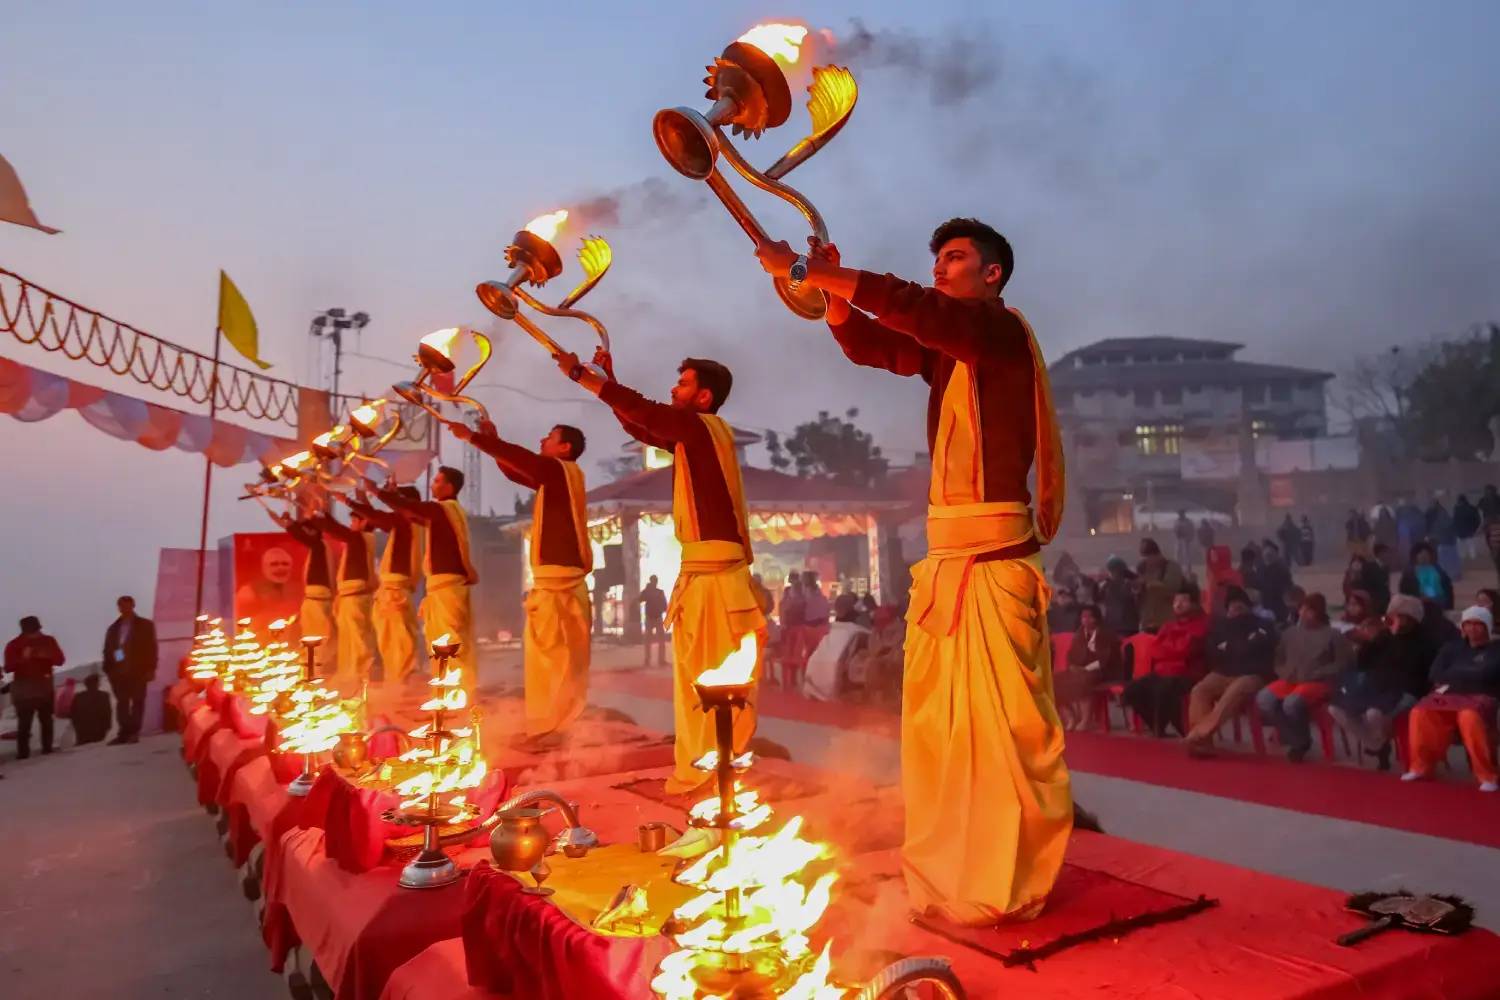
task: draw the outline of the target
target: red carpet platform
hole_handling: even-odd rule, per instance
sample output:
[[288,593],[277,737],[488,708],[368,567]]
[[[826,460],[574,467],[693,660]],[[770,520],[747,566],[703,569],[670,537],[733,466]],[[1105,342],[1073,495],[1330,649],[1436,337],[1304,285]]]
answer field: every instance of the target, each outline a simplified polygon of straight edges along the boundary
[[[1099,835],[1076,832],[1049,910],[1031,924],[977,933],[915,924],[908,919],[899,867],[900,808],[894,791],[792,763],[763,759],[751,773],[782,819],[804,814],[810,833],[835,845],[843,874],[822,931],[832,936],[838,967],[853,979],[892,955],[948,955],[973,998],[1179,998],[1197,1000],[1362,998],[1500,999],[1500,939],[1482,930],[1451,938],[1390,932],[1352,948],[1340,948],[1333,939],[1364,922],[1343,910],[1343,894]],[[565,916],[550,900],[522,894],[513,878],[489,869],[444,889],[416,892],[395,886],[399,865],[389,859],[371,871],[349,872],[323,854],[323,832],[297,828],[283,786],[263,756],[237,763],[226,799],[252,837],[275,840],[280,849],[265,871],[281,909],[267,908],[268,941],[285,949],[298,941],[340,1000],[499,1000],[510,997],[644,997],[664,939],[596,936]],[[570,862],[616,886],[615,872],[650,868],[656,859],[634,851],[635,828],[646,821],[682,825],[682,803],[660,791],[666,768],[658,766],[537,782],[580,804],[583,820],[611,847],[574,862],[554,859],[561,894]],[[211,722],[185,700],[200,756],[205,754]],[[490,991],[469,982],[514,973],[511,992]],[[461,866],[481,864],[488,851],[472,848],[455,854]],[[221,760],[232,749],[222,738]]]

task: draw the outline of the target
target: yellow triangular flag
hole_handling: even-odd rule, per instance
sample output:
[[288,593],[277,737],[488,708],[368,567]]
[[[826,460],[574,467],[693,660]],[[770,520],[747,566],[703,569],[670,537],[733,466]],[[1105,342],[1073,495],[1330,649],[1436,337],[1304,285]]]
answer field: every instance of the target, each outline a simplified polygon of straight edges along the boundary
[[16,172],[4,157],[0,155],[0,221],[8,222],[38,230],[48,234],[56,234],[61,231],[40,223],[30,206],[27,195]]
[[272,366],[260,360],[258,354],[258,329],[252,313],[247,303],[227,274],[221,270],[218,326],[227,342],[249,360],[264,370]]

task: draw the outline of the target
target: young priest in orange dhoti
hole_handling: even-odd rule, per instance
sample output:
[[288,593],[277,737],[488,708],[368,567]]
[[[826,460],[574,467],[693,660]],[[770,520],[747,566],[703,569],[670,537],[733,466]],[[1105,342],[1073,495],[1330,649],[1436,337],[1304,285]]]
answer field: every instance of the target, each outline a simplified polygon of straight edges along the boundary
[[[387,534],[387,542],[382,552],[378,569],[378,586],[374,593],[371,614],[372,625],[386,681],[404,681],[416,670],[418,623],[415,593],[418,571],[423,564],[425,529],[400,515],[372,507],[361,491],[353,498],[337,493],[366,524]],[[399,486],[396,492],[412,500],[420,500],[420,495],[413,486]]]
[[459,653],[449,664],[461,670],[463,686],[472,705],[477,685],[477,654],[471,604],[471,587],[478,582],[478,575],[472,566],[466,513],[456,499],[465,484],[461,470],[443,466],[432,479],[430,500],[413,499],[390,487],[378,490],[377,497],[395,512],[425,526],[427,541],[425,572],[426,593],[419,610],[427,644],[446,634],[461,642]]
[[[716,745],[712,715],[702,710],[692,684],[700,673],[719,666],[753,633],[762,649],[766,622],[754,587],[743,484],[731,427],[716,415],[732,388],[732,373],[719,363],[702,359],[684,360],[669,405],[652,401],[614,380],[609,356],[602,351],[595,356],[608,378],[581,366],[575,355],[563,354],[557,359],[562,370],[610,405],[626,431],[641,442],[674,453],[673,517],[675,534],[682,550],[681,568],[670,599],[665,623],[670,630],[674,662],[675,771],[666,788],[673,793],[694,789],[712,776],[691,765]],[[735,753],[744,751],[755,731],[758,684],[752,684],[750,705],[734,717]]]
[[492,424],[483,424],[477,433],[458,423],[448,424],[456,436],[494,458],[501,472],[515,484],[537,491],[529,543],[529,562],[533,582],[525,601],[524,683],[527,736],[534,738],[566,730],[583,713],[587,700],[591,648],[592,614],[586,578],[593,568],[586,507],[586,488],[583,470],[576,464],[586,445],[583,433],[576,426],[556,425],[542,441],[538,453],[501,439]]
[[[1073,820],[1070,780],[1063,759],[1063,734],[1055,704],[1040,545],[1052,538],[1062,517],[1064,482],[1063,458],[1044,361],[1026,320],[1000,297],[1014,265],[1011,246],[999,233],[977,220],[957,219],[941,225],[932,237],[934,289],[886,275],[841,268],[835,247],[820,247],[811,261],[782,243],[762,245],[756,252],[767,272],[821,288],[831,297],[827,320],[842,350],[857,364],[922,378],[931,386],[927,422],[932,464],[927,527],[929,555],[914,568],[906,645],[902,735],[902,780],[906,812],[903,865],[912,905],[968,926],[1029,919],[1041,912],[1061,867]],[[1038,469],[1034,515],[1027,480],[1034,460]]]

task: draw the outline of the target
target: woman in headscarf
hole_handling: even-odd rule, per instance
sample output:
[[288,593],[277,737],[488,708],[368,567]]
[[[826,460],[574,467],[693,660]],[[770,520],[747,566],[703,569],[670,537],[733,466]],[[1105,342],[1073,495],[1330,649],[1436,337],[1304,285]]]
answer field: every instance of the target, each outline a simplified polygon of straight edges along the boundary
[[1367,596],[1374,614],[1383,615],[1391,597],[1389,573],[1375,561],[1362,555],[1354,555],[1350,559],[1343,581],[1343,591],[1346,601],[1354,591],[1363,591]]
[[1079,607],[1079,625],[1068,646],[1064,670],[1054,672],[1053,679],[1055,700],[1067,730],[1075,731],[1086,727],[1093,693],[1100,684],[1114,683],[1123,678],[1123,658],[1120,638],[1105,628],[1100,609],[1092,604]]

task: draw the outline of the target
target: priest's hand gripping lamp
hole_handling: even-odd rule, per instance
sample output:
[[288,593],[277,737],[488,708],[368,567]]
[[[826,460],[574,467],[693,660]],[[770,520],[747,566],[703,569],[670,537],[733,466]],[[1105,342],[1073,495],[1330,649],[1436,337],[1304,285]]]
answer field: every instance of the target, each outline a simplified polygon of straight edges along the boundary
[[[808,104],[813,131],[764,172],[752,167],[721,129],[729,124],[732,133],[757,138],[766,130],[786,123],[793,105],[790,85],[779,63],[795,64],[808,30],[800,26],[761,24],[728,46],[707,70],[707,97],[714,102],[706,114],[685,106],[662,110],[655,117],[652,131],[661,154],[676,171],[691,179],[705,181],[756,245],[772,239],[716,167],[721,154],[747,182],[786,201],[798,209],[811,227],[813,242],[826,243],[830,237],[823,219],[810,200],[780,180],[828,144],[847,122],[857,101],[858,87],[849,69],[833,66],[813,68]],[[805,319],[816,320],[824,316],[828,304],[822,291],[784,278],[775,278],[776,291],[788,308]]]
[[554,356],[563,352],[563,348],[519,309],[521,303],[547,316],[577,319],[589,324],[598,335],[605,353],[610,350],[608,331],[597,318],[573,307],[599,283],[612,264],[612,249],[605,239],[595,236],[584,238],[576,256],[585,273],[584,279],[555,307],[542,303],[523,286],[527,282],[539,288],[562,272],[561,257],[552,241],[569,215],[565,209],[534,219],[516,235],[506,253],[507,262],[512,265],[512,273],[503,281],[486,281],[476,287],[476,294],[487,309],[499,318],[514,322]]
[[[423,408],[440,420],[448,420],[429,400],[445,401],[472,407],[483,421],[489,422],[487,410],[480,402],[461,394],[488,362],[492,353],[491,341],[483,334],[468,328],[455,327],[437,331],[422,338],[415,357],[420,369],[416,380],[396,383],[392,389],[406,401]],[[455,375],[461,364],[465,365],[462,376],[457,378],[451,391],[441,390],[432,383],[436,377]]]

